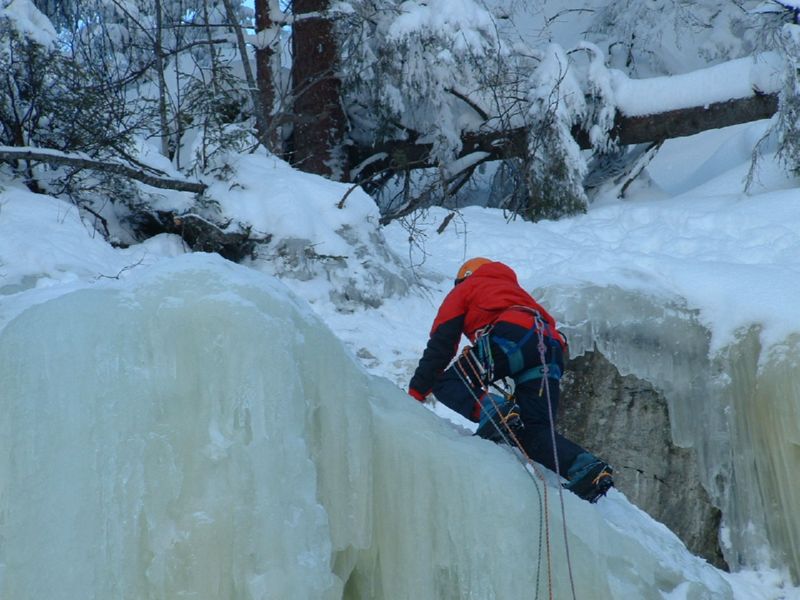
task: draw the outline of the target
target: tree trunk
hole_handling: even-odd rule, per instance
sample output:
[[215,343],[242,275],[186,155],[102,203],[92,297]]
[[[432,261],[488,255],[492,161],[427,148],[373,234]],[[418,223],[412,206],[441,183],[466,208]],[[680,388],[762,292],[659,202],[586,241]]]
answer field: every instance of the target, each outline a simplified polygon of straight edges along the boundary
[[280,130],[274,121],[276,112],[276,92],[274,84],[274,78],[276,71],[274,60],[278,57],[275,47],[278,40],[274,39],[279,33],[270,11],[270,0],[255,0],[255,25],[258,42],[255,49],[256,79],[261,106],[269,123],[268,127],[269,131],[265,132],[269,145],[269,149],[274,153],[280,155],[282,152]]
[[347,180],[349,176],[343,146],[346,129],[346,119],[340,100],[340,82],[336,75],[337,50],[332,19],[325,14],[330,4],[329,0],[294,0],[295,19],[292,42],[294,60],[292,72],[292,82],[294,93],[293,165],[304,171],[320,174],[338,180]]
[[229,24],[234,30],[247,86],[252,100],[257,132],[260,142],[267,148],[271,150],[269,139],[268,107],[264,106],[261,101],[261,96],[251,69],[243,29],[237,18],[232,0],[223,0]]
[[165,74],[165,69],[164,54],[162,42],[163,36],[163,17],[161,0],[155,0],[155,16],[156,20],[155,43],[155,55],[158,83],[158,103],[160,123],[160,133],[161,151],[162,155],[170,159],[172,158],[170,151],[170,138],[167,99],[167,88]]

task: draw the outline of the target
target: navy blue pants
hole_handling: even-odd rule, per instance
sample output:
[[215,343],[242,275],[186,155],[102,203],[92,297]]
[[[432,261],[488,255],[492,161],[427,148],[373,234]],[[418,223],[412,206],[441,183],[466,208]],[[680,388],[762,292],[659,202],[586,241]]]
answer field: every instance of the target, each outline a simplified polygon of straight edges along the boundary
[[[555,449],[553,445],[548,406],[548,390],[552,414],[555,421],[560,397],[560,383],[558,378],[550,377],[546,379],[547,389],[543,385],[541,376],[518,383],[519,376],[529,369],[547,364],[557,365],[559,373],[563,371],[563,350],[559,343],[548,336],[544,337],[545,350],[543,364],[537,332],[529,336],[519,348],[522,353],[523,364],[522,369],[514,373],[510,372],[509,360],[495,338],[500,338],[517,344],[527,336],[528,329],[515,324],[499,322],[494,325],[489,335],[491,354],[494,362],[493,382],[509,376],[515,381],[515,397],[520,409],[520,415],[524,428],[516,434],[525,453],[531,458],[551,470],[564,476],[579,454],[587,451],[555,431]],[[465,385],[454,363],[439,377],[433,388],[435,397],[449,408],[471,420],[475,420],[475,401],[484,393],[480,384]],[[556,469],[556,456],[559,465]]]

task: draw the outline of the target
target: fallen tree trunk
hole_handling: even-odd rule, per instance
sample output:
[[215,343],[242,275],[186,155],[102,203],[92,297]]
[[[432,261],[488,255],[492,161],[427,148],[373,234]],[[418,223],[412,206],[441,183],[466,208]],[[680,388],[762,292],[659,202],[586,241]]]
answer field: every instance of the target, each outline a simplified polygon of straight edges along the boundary
[[194,252],[215,252],[232,261],[239,262],[243,259],[254,257],[257,246],[272,240],[272,235],[254,236],[251,231],[235,228],[228,230],[228,224],[215,223],[199,215],[191,213],[178,213],[173,211],[143,210],[131,216],[128,221],[136,237],[142,240],[164,233],[178,234]]
[[[768,118],[777,112],[778,104],[778,94],[756,94],[749,97],[718,102],[702,106],[678,109],[656,114],[640,116],[628,116],[618,113],[610,135],[622,145],[664,141],[668,139],[692,135],[705,131]],[[369,148],[353,146],[350,150],[350,163],[354,181],[365,182],[375,175],[387,171],[400,171],[436,166],[432,156],[432,144],[418,143],[402,140],[393,140]],[[501,131],[466,132],[462,137],[462,157],[478,152],[489,153],[493,159],[504,159],[523,156],[527,150],[527,131],[524,127]],[[587,132],[580,128],[573,130],[573,136],[583,150],[592,148]]]
[[[769,118],[778,111],[778,94],[758,94],[750,97],[730,100],[714,103],[708,105],[674,110],[658,114],[630,117],[618,116],[614,131],[623,145],[663,141],[667,139],[693,135],[705,131]],[[579,140],[582,148],[589,148],[588,139]]]

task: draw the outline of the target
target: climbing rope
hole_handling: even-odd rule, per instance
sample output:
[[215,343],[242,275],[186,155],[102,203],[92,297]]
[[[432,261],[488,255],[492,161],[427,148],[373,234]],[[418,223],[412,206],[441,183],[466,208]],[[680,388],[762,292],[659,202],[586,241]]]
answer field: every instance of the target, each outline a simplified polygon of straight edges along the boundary
[[[550,539],[549,520],[548,487],[544,475],[523,448],[515,433],[507,424],[505,420],[501,415],[502,427],[493,418],[491,421],[495,429],[503,439],[505,443],[511,447],[516,447],[522,456],[521,462],[525,468],[525,472],[535,481],[536,480],[527,468],[529,465],[542,484],[542,491],[539,490],[539,486],[535,485],[539,502],[539,533],[537,563],[536,590],[535,600],[539,597],[540,578],[542,557],[542,538],[544,533],[547,562],[548,592],[549,598],[553,600],[552,569],[552,555]],[[492,384],[495,389],[505,396],[507,402],[512,402],[514,398],[511,394]],[[493,398],[489,395],[495,409],[495,413],[499,415],[499,407]]]
[[[540,397],[544,387],[546,394],[551,441],[553,451],[554,465],[556,469],[556,473],[560,476],[560,467],[557,454],[556,437],[550,387],[548,380],[549,370],[549,365],[546,361],[546,349],[544,339],[544,324],[538,312],[534,316],[534,325],[538,333],[538,348],[543,369],[542,383],[540,389]],[[570,584],[573,600],[575,600],[576,596],[566,521],[566,513],[564,504],[563,491],[562,487],[558,486],[559,497],[562,515],[562,524],[566,557]]]
[[[523,466],[530,465],[536,475],[543,484],[544,496],[544,517],[542,516],[542,494],[538,492],[540,509],[539,550],[539,565],[537,565],[537,599],[539,584],[539,573],[541,568],[542,530],[541,523],[543,517],[547,555],[549,597],[553,599],[552,574],[552,554],[550,541],[548,492],[545,477],[536,464],[527,453],[513,430],[507,426],[505,417],[500,413],[500,408],[489,391],[489,384],[502,394],[508,403],[513,400],[512,395],[494,384],[494,364],[490,346],[489,327],[479,333],[475,343],[479,354],[477,358],[470,347],[466,347],[456,362],[456,372],[476,402],[481,403],[473,390],[478,386],[491,403],[501,423],[492,418],[490,420],[505,443],[509,444],[509,436],[524,458]],[[538,335],[537,346],[542,366],[542,375],[539,396],[546,395],[551,442],[556,473],[561,476],[557,450],[552,401],[549,384],[550,365],[546,361],[545,331],[547,326],[537,311],[531,310],[534,320],[533,326]],[[559,499],[562,516],[562,526],[569,581],[573,600],[577,598],[576,594],[566,520],[566,514],[562,487],[558,486]],[[465,364],[470,368],[467,372]]]
[[[536,599],[538,600],[540,584],[542,552],[542,534],[544,529],[547,564],[548,597],[553,600],[552,567],[552,553],[550,540],[549,521],[548,487],[544,475],[524,449],[520,441],[512,429],[508,427],[502,427],[493,417],[490,420],[503,441],[511,447],[516,447],[523,457],[520,461],[525,468],[525,472],[536,481],[536,479],[526,467],[530,466],[542,484],[542,492],[538,485],[534,486],[537,491],[539,506],[539,526],[538,557],[536,580]],[[500,412],[500,408],[488,390],[487,380],[483,378],[486,374],[486,369],[481,372],[481,362],[476,360],[470,348],[466,347],[455,364],[457,373],[462,382],[467,388],[474,400],[480,404],[480,399],[474,392],[474,387],[480,387],[484,394],[492,403],[495,413],[505,426],[505,421]],[[503,394],[507,401],[511,401],[512,396],[492,383],[492,386]],[[461,360],[462,356],[469,369],[468,373]]]

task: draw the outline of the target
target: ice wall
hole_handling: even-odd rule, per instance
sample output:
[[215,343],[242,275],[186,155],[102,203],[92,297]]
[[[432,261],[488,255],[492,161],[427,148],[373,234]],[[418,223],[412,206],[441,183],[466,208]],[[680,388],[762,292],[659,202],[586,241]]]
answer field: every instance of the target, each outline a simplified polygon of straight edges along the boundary
[[589,286],[543,290],[540,297],[566,325],[573,356],[596,347],[624,374],[633,374],[651,382],[663,391],[669,403],[673,439],[676,445],[695,448],[704,485],[723,513],[722,544],[726,560],[733,567],[787,566],[796,581],[800,576],[800,482],[796,475],[800,470],[800,338],[792,333],[782,343],[763,348],[758,325],[738,333],[733,342],[716,351],[711,349],[712,332],[704,326],[698,313],[687,308],[680,298],[657,297],[615,287]]
[[731,590],[718,572],[686,551],[678,539],[615,493],[596,506],[565,493],[563,518],[556,488],[540,483],[505,449],[461,433],[414,402],[389,382],[366,375],[329,331],[275,281],[211,256],[189,255],[152,268],[147,273],[73,292],[26,309],[0,331],[0,588],[0,599],[213,598],[235,599],[340,598],[410,599],[527,598],[553,591],[555,598],[571,597],[570,564],[577,598],[731,598]]

